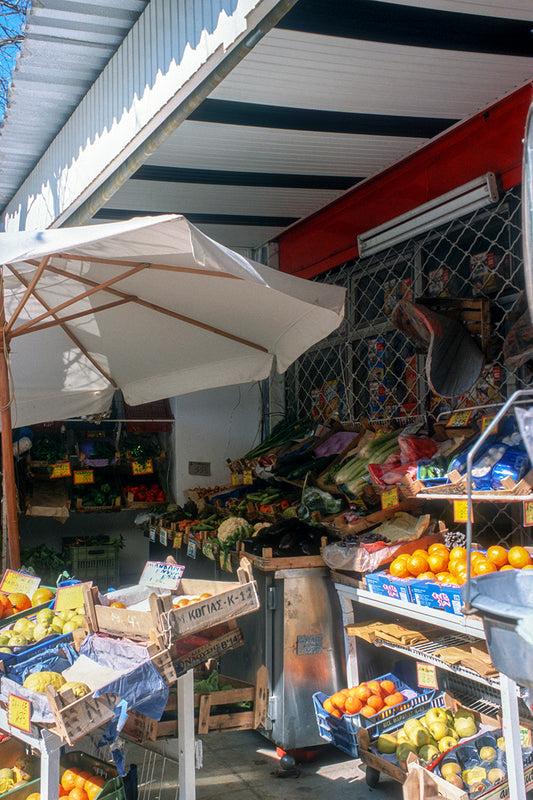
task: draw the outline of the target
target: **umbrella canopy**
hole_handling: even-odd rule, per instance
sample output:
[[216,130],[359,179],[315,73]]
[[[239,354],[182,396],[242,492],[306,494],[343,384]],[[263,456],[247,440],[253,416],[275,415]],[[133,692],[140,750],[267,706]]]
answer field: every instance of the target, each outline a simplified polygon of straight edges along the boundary
[[[3,450],[6,454],[5,428],[106,411],[115,389],[120,387],[127,403],[133,405],[213,387],[265,379],[275,363],[281,373],[309,347],[336,329],[343,319],[345,289],[340,287],[299,279],[258,264],[214,242],[178,214],[91,226],[0,234],[0,251],[3,268],[3,311],[0,315],[3,337],[0,347],[8,358],[0,367],[0,395]],[[6,482],[10,472],[4,457],[4,474]]]

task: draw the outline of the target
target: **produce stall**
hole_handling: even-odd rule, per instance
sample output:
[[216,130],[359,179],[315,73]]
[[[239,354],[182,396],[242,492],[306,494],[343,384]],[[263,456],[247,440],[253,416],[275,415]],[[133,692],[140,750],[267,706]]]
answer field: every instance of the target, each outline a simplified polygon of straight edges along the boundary
[[[195,797],[195,728],[201,733],[224,729],[255,728],[264,721],[268,697],[266,669],[262,667],[251,689],[212,672],[203,689],[193,681],[193,669],[244,643],[236,619],[259,609],[259,598],[246,561],[238,569],[238,582],[196,581],[182,577],[184,568],[171,559],[165,563],[147,562],[139,584],[102,595],[92,581],[67,580],[51,590],[40,586],[40,578],[8,570],[0,583],[2,650],[0,654],[0,729],[41,756],[26,769],[17,761],[3,773],[22,792],[21,800],[36,791],[46,800],[77,786],[89,796],[124,798],[123,763],[103,765],[82,752],[86,737],[94,733],[112,749],[118,736],[142,743],[153,737],[138,734],[155,728],[169,706],[174,712],[174,724],[159,732],[178,741],[181,797],[191,800]],[[229,710],[224,717],[213,714],[213,692]],[[235,711],[234,704],[252,704],[251,712]],[[67,745],[81,748],[78,754],[62,752]]]

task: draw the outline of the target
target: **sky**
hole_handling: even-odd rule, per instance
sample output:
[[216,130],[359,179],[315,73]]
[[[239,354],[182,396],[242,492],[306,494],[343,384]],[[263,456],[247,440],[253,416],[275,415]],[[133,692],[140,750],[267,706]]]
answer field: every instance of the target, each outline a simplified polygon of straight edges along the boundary
[[4,115],[9,91],[16,62],[16,58],[20,48],[20,44],[23,36],[26,16],[30,8],[31,0],[0,0],[0,122]]

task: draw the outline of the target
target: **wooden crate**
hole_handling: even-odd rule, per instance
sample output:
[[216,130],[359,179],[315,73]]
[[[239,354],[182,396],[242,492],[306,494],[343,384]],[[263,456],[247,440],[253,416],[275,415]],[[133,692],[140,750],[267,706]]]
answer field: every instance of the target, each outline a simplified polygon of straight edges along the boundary
[[117,496],[113,505],[107,506],[83,506],[81,497],[76,497],[75,511],[78,513],[94,513],[108,511],[120,511],[121,507],[121,500],[120,496]]
[[[259,608],[259,601],[256,582],[252,579],[250,562],[243,558],[237,572],[239,582],[232,583],[217,581],[182,579],[176,594],[157,595],[153,593],[150,597],[151,612],[109,607],[97,604],[95,594],[85,587],[85,607],[90,632],[101,632],[146,641],[150,640],[152,631],[167,637],[170,641],[236,618]],[[175,608],[173,604],[180,596],[199,596],[208,592],[210,597],[187,605],[181,608]]]
[[[55,722],[54,732],[64,741],[72,746],[91,731],[104,725],[114,717],[120,697],[113,693],[104,693],[95,698],[94,692],[78,699],[70,689],[59,693],[51,686],[47,686],[46,693]],[[156,644],[152,643],[148,648],[150,660],[168,686],[176,681],[177,677],[169,651],[160,649]]]
[[[213,732],[232,730],[254,730],[265,725],[268,702],[268,673],[266,667],[262,666],[257,670],[255,683],[251,684],[226,676],[219,676],[219,685],[231,684],[232,689],[207,693],[194,693],[195,718],[195,730],[197,734],[203,735]],[[137,712],[130,712],[122,734],[139,743],[178,736],[177,703],[177,689],[172,689],[162,720],[156,722]],[[231,709],[231,705],[250,701],[253,705],[252,710]],[[215,713],[220,706],[227,706],[225,713]]]
[[[307,568],[320,567],[326,566],[321,555],[309,556],[299,556],[273,557],[272,552],[272,548],[263,547],[261,555],[253,554],[244,551],[245,557],[250,560],[255,567],[262,571],[275,571],[279,569]],[[324,541],[327,541],[324,536]]]

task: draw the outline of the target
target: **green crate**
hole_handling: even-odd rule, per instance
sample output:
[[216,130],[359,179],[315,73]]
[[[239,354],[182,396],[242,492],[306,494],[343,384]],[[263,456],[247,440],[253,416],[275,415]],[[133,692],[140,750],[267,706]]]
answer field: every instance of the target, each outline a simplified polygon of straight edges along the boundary
[[[118,774],[116,767],[79,751],[75,751],[62,755],[60,763],[60,777],[67,768],[79,768],[83,770],[103,777],[106,781],[96,796],[95,800],[126,800],[126,794],[123,779]],[[40,793],[40,779],[37,778],[10,791],[2,796],[14,800],[25,800],[31,793]]]
[[126,800],[126,794],[123,779],[118,775],[118,771],[115,766],[80,751],[75,751],[67,753],[61,757],[60,768],[60,776],[68,768],[77,768],[103,777],[106,781],[97,796],[95,800]]
[[68,561],[69,571],[72,577],[82,581],[91,580],[103,590],[110,588],[117,588],[119,581],[119,548],[114,544],[103,543],[91,545],[69,545],[66,555]]

